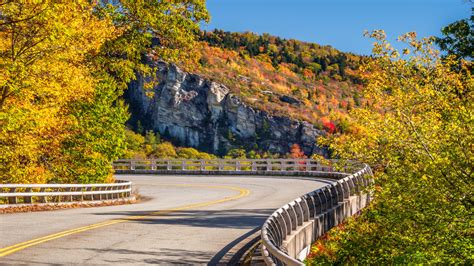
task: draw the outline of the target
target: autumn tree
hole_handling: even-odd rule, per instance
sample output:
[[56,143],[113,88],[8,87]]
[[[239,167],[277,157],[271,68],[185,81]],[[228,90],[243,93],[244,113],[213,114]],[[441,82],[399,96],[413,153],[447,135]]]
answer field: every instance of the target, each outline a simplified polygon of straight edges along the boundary
[[309,263],[390,264],[425,263],[472,264],[472,201],[473,153],[474,83],[470,72],[465,69],[454,68],[458,63],[452,56],[442,60],[432,45],[432,39],[417,39],[413,32],[403,36],[399,39],[409,45],[401,53],[390,46],[382,31],[374,31],[369,35],[377,40],[374,49],[374,58],[363,67],[364,77],[367,83],[363,97],[368,104],[352,110],[351,117],[356,126],[348,133],[340,136],[330,135],[323,143],[328,144],[337,156],[344,159],[356,159],[370,164],[375,171],[374,201],[360,216],[349,221],[344,230],[335,230],[329,235],[331,240],[324,244],[324,252],[315,254]]
[[0,4],[0,105],[1,183],[85,182],[104,182],[112,180],[112,170],[110,162],[122,154],[126,146],[124,124],[128,117],[126,107],[120,98],[129,81],[135,78],[137,72],[148,73],[153,70],[144,63],[143,56],[148,53],[160,59],[179,61],[187,57],[183,55],[194,43],[194,33],[198,28],[198,22],[209,17],[203,0],[163,1],[124,1],[24,2],[12,1]]
[[177,158],[177,155],[175,147],[169,142],[164,142],[159,144],[158,145],[157,143],[156,148],[153,153],[153,156],[157,158],[162,158],[166,159]]
[[187,159],[210,159],[215,158],[215,156],[204,152],[200,152],[197,150],[193,148],[178,148],[177,151],[177,156],[178,158]]
[[[66,4],[54,4],[47,2],[11,2],[0,5],[0,86],[1,90],[0,105],[1,182],[19,183],[46,182],[55,178],[57,170],[63,162],[63,143],[75,132],[70,130],[77,127],[78,123],[71,106],[79,102],[88,103],[94,96],[94,89],[100,83],[93,74],[95,68],[87,63],[90,56],[97,55],[105,40],[112,37],[113,27],[109,21],[99,19],[92,14],[92,8],[86,0]],[[67,163],[62,166],[68,168]]]
[[293,144],[290,149],[289,158],[296,159],[306,158],[306,157],[300,146],[297,144]]
[[244,149],[238,148],[234,148],[236,149],[230,149],[224,157],[224,158],[233,159],[245,159],[247,158],[246,151]]

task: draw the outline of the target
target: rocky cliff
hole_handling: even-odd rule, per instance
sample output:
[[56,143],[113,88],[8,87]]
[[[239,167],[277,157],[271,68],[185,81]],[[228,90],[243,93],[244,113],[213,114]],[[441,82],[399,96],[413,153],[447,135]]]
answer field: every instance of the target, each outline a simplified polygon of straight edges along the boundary
[[272,116],[267,113],[248,106],[236,96],[230,93],[227,87],[194,74],[184,72],[174,65],[161,62],[152,62],[157,69],[156,75],[158,82],[151,91],[153,96],[147,96],[144,87],[145,77],[139,75],[136,80],[130,83],[125,98],[130,105],[131,117],[130,124],[136,124],[139,120],[145,129],[159,132],[163,138],[168,139],[179,145],[194,147],[204,151],[222,155],[232,148],[241,148],[267,150],[273,153],[288,153],[292,144],[296,143],[300,145],[306,154],[323,153],[322,149],[315,144],[316,138],[325,133],[307,122],[294,120],[286,117]]

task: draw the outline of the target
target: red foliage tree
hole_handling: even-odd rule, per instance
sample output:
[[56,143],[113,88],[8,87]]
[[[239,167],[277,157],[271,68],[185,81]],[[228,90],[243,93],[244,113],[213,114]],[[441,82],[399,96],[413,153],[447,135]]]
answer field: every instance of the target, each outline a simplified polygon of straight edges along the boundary
[[290,158],[297,159],[306,158],[306,157],[300,146],[298,144],[294,144],[291,146],[290,153]]
[[327,132],[328,131],[330,133],[334,133],[336,131],[336,127],[334,123],[331,121],[326,121],[322,123],[324,124],[323,125]]

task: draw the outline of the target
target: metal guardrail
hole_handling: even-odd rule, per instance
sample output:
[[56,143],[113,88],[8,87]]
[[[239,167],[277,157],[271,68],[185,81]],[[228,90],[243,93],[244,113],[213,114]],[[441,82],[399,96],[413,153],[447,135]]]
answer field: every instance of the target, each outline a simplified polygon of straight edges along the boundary
[[14,204],[49,203],[72,202],[109,200],[116,199],[122,199],[130,197],[132,192],[132,182],[119,180],[115,183],[101,184],[0,184],[0,200],[7,204]]
[[361,169],[350,175],[339,174],[339,178],[330,184],[302,196],[292,201],[275,211],[266,221],[262,227],[261,232],[263,257],[267,265],[303,265],[301,260],[305,258],[309,251],[311,243],[312,243],[346,218],[355,214],[367,205],[370,200],[370,196],[363,192],[363,188],[371,182],[372,171],[368,165],[364,165]]

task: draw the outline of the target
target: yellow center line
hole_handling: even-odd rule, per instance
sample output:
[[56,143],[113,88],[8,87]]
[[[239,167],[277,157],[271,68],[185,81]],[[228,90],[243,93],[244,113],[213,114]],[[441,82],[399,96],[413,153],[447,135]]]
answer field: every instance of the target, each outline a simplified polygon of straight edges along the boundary
[[33,246],[56,239],[86,231],[92,230],[98,228],[135,220],[143,219],[151,216],[162,215],[182,210],[203,207],[238,199],[246,196],[250,194],[250,190],[241,188],[229,186],[206,185],[170,184],[163,184],[166,186],[193,187],[198,187],[216,189],[227,189],[237,191],[239,192],[239,194],[221,199],[217,200],[186,205],[179,207],[152,212],[148,214],[106,221],[77,228],[64,231],[38,238],[16,244],[6,247],[0,249],[0,258],[27,248]]

